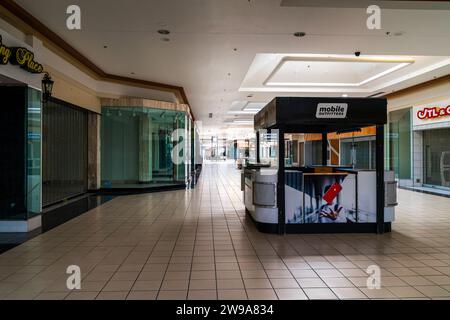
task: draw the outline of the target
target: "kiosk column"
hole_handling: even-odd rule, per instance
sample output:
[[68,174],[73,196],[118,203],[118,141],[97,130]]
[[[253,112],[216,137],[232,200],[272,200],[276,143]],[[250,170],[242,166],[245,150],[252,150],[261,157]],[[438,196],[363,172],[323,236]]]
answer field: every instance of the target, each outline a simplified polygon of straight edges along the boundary
[[285,144],[284,137],[285,129],[281,126],[278,130],[278,136],[279,144],[278,148],[279,150],[278,159],[279,157],[278,164],[278,176],[277,193],[278,219],[278,232],[280,235],[285,234],[285,227],[286,229],[285,220]]
[[322,164],[323,166],[327,166],[328,150],[328,137],[327,133],[322,133]]
[[376,193],[377,203],[376,207],[377,219],[377,234],[384,234],[384,219],[385,197],[384,170],[384,125],[377,125],[376,128],[376,181],[377,189]]

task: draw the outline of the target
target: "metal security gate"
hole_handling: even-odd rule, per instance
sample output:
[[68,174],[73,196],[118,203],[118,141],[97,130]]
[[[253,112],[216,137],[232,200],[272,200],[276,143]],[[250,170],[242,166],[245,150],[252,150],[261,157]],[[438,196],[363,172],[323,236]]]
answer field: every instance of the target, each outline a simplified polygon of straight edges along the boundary
[[87,135],[88,125],[87,123],[88,115],[87,111],[65,102],[52,98],[43,106],[43,142],[42,159],[43,163],[42,170],[42,180],[43,184],[42,197],[43,206],[47,206],[74,196],[87,192]]

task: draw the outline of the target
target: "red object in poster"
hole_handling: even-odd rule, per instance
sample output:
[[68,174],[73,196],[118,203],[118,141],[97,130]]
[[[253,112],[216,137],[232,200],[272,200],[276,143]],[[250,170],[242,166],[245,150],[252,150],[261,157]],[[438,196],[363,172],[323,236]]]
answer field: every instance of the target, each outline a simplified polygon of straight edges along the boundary
[[324,195],[323,198],[328,204],[332,204],[333,201],[336,197],[341,191],[342,190],[342,186],[340,184],[336,183],[334,183],[328,190]]

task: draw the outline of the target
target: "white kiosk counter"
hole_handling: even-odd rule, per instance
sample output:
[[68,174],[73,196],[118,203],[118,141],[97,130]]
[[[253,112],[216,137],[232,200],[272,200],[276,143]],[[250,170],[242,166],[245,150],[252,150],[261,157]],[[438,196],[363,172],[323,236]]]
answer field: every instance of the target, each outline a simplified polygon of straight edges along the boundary
[[250,213],[254,221],[257,222],[271,224],[278,224],[277,192],[277,176],[278,174],[276,169],[270,169],[262,168],[260,169],[244,169],[244,201],[247,212]]

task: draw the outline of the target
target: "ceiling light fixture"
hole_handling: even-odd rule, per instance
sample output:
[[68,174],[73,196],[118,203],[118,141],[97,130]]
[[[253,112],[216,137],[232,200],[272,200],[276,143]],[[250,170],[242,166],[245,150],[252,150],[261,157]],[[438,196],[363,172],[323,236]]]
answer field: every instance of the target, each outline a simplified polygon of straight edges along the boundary
[[157,31],[158,33],[162,35],[166,35],[170,34],[170,31],[166,29],[161,29]]
[[400,63],[391,68],[388,69],[358,83],[318,83],[312,82],[308,83],[300,82],[271,82],[273,81],[266,82],[266,86],[283,86],[290,87],[294,86],[313,87],[360,87],[368,83],[394,72],[411,64],[413,62],[403,62],[405,63]]
[[342,97],[346,98],[347,96],[348,98],[348,94],[342,94]]
[[254,121],[252,120],[235,120],[234,119],[233,124],[240,125],[253,125],[254,123]]
[[259,112],[259,110],[249,110],[247,111],[230,111],[226,112],[229,114],[238,115],[250,115],[255,114]]

